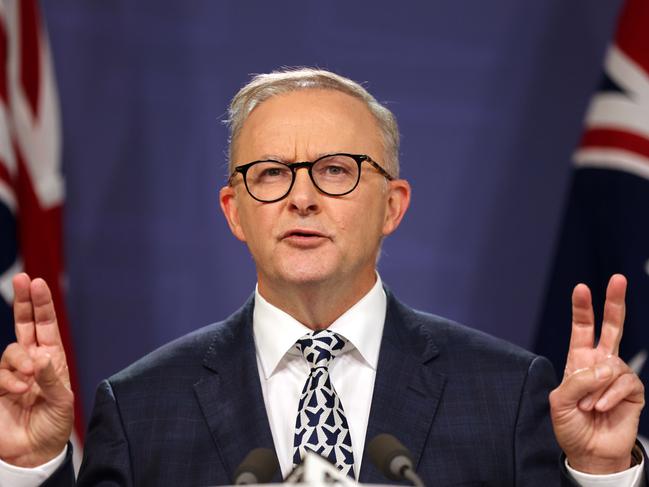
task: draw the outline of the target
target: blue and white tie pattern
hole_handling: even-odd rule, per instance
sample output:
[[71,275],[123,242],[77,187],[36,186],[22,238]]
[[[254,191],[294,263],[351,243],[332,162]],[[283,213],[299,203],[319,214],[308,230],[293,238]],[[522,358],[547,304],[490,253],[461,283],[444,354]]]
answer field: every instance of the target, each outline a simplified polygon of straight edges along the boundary
[[300,464],[306,451],[313,451],[328,459],[345,474],[354,477],[354,460],[350,432],[341,402],[330,380],[328,367],[335,356],[339,354],[347,341],[337,334],[327,330],[318,330],[296,341],[296,348],[303,354],[311,369],[301,394],[297,414],[294,441],[294,452],[293,461],[294,465]]

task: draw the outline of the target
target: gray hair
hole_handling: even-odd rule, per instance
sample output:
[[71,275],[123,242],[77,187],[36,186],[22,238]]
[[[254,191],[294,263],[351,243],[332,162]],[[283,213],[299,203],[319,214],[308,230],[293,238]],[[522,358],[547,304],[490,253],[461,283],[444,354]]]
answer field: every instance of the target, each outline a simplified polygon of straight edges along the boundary
[[352,80],[329,71],[312,68],[287,68],[265,74],[257,74],[234,96],[229,107],[226,123],[229,129],[229,164],[232,171],[233,159],[233,148],[244,122],[256,106],[274,96],[290,92],[308,89],[324,89],[340,91],[362,101],[367,107],[376,120],[382,133],[383,142],[386,159],[386,169],[395,177],[399,177],[399,146],[400,140],[398,126],[395,117],[391,111],[375,99],[364,87]]

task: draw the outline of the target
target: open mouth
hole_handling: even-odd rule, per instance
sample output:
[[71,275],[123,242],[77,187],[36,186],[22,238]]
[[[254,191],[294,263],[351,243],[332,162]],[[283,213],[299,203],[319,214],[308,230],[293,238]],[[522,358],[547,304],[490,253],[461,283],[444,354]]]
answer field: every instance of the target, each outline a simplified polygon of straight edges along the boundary
[[288,234],[288,237],[321,237],[321,235],[316,233],[306,232],[292,232]]
[[321,238],[327,237],[322,233],[317,231],[306,229],[294,229],[286,232],[282,234],[282,239],[297,237],[298,238],[314,238],[312,237]]
[[293,229],[282,234],[281,240],[294,245],[305,246],[317,245],[329,238],[328,236],[320,232],[307,229]]

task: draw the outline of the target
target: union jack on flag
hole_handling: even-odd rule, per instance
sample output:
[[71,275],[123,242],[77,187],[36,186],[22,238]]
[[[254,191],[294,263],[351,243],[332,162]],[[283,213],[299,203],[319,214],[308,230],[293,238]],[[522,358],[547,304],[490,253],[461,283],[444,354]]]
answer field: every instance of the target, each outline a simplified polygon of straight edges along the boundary
[[[13,295],[11,280],[16,273],[24,270],[32,277],[42,277],[48,282],[53,294],[61,334],[66,352],[73,389],[78,392],[78,383],[70,333],[62,294],[63,260],[61,214],[64,197],[64,184],[61,172],[61,133],[58,100],[48,40],[40,15],[37,0],[0,0],[0,350],[15,339],[11,306]],[[73,440],[79,445],[85,427],[78,399],[75,408],[75,434]],[[75,448],[76,464],[81,448]]]
[[649,180],[649,2],[642,0],[630,0],[622,14],[615,44],[609,48],[605,61],[603,82],[599,92],[593,97],[585,122],[586,128],[581,144],[575,155],[575,164],[579,167],[591,167],[617,169]]
[[[551,358],[558,370],[563,370],[566,350],[569,342],[571,315],[570,295],[575,283],[582,282],[588,284],[593,294],[593,305],[602,305],[608,278],[614,273],[623,273],[628,279],[626,319],[620,354],[639,375],[645,384],[649,384],[649,364],[645,364],[649,347],[649,0],[627,0],[620,15],[616,36],[606,55],[602,83],[592,99],[585,121],[585,131],[574,157],[575,168],[569,199],[537,337],[536,351]],[[640,432],[649,438],[649,411],[646,407],[640,421]],[[601,322],[602,309],[596,309],[597,322]]]

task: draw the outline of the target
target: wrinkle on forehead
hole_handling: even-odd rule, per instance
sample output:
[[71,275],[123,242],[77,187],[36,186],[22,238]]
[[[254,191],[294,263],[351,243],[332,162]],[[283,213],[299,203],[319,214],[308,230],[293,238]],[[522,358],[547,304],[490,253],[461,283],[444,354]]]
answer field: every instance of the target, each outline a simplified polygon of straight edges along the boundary
[[383,160],[385,152],[382,135],[375,117],[361,101],[341,92],[330,90],[304,90],[275,96],[258,105],[251,113],[244,123],[235,144],[233,152],[236,165],[256,160],[275,159],[285,162],[293,162],[316,159],[327,154],[339,152],[364,153]]

